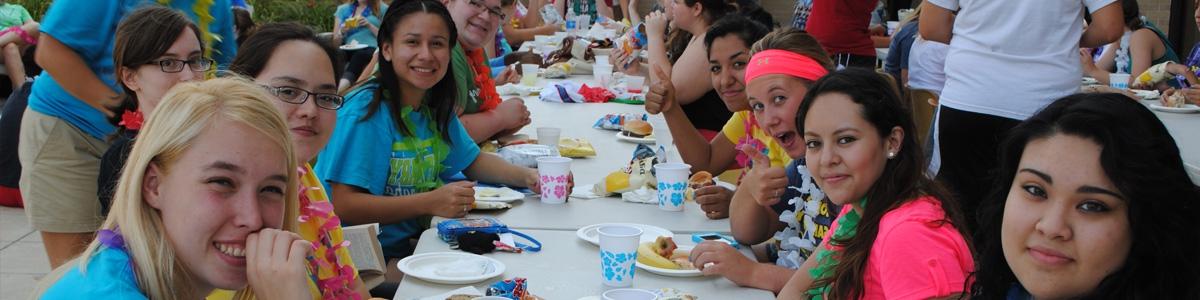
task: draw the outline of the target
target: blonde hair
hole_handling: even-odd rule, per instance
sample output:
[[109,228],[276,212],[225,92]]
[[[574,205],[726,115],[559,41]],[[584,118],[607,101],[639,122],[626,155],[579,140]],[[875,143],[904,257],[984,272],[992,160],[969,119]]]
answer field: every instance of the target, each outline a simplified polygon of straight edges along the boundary
[[[172,165],[187,151],[198,136],[218,122],[237,122],[255,129],[281,149],[288,168],[285,196],[285,209],[282,229],[294,232],[297,228],[298,202],[298,175],[295,169],[297,165],[287,125],[265,90],[245,79],[233,78],[220,78],[201,82],[181,83],[169,91],[144,126],[132,148],[115,192],[113,208],[100,229],[119,231],[124,239],[138,286],[149,299],[164,299],[203,298],[207,292],[197,291],[188,285],[191,274],[181,262],[167,240],[160,212],[145,201],[142,194],[145,171],[153,164],[161,168],[164,173],[169,173]],[[85,273],[90,259],[99,252],[100,242],[94,239],[78,259],[58,268],[67,270],[77,264],[81,273]],[[56,271],[55,278],[48,278],[42,281],[52,285],[64,272]],[[248,287],[239,292],[237,298],[252,297]]]

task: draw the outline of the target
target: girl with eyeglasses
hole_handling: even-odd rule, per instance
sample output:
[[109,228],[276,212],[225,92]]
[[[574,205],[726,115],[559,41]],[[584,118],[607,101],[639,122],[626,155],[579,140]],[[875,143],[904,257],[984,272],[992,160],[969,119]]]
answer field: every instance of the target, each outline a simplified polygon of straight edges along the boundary
[[[308,287],[314,299],[363,299],[371,297],[350,256],[349,247],[368,247],[372,245],[343,245],[344,239],[340,219],[334,211],[318,174],[313,171],[310,163],[328,142],[337,119],[337,110],[343,106],[343,98],[336,94],[337,86],[336,70],[340,67],[337,50],[330,42],[319,39],[311,29],[296,23],[274,23],[261,26],[240,46],[247,51],[241,51],[230,66],[231,71],[251,79],[275,96],[273,103],[288,123],[297,160],[301,189],[299,196],[301,221],[296,232],[312,245],[314,253],[307,266],[314,277]],[[209,300],[230,299],[234,294],[224,292],[207,297]]]
[[[111,119],[120,117],[124,111],[118,109],[124,101],[113,58],[116,46],[115,36],[119,22],[139,8],[151,6],[171,7],[183,13],[196,24],[204,55],[223,65],[228,63],[236,53],[229,1],[181,0],[166,1],[132,0],[121,1],[55,0],[42,20],[35,60],[45,71],[34,80],[29,90],[28,107],[22,116],[18,152],[21,168],[20,187],[31,226],[39,231],[51,266],[56,267],[73,257],[78,256],[104,220],[99,203],[94,200],[100,189],[96,182],[103,155],[112,143],[108,138],[117,130]],[[172,33],[167,43],[173,43],[181,30]],[[189,60],[189,57],[174,57],[178,60]]]
[[205,72],[213,67],[212,60],[202,57],[203,49],[198,28],[181,13],[166,7],[152,6],[135,11],[118,24],[113,60],[117,67],[116,74],[122,93],[124,110],[118,117],[116,124],[118,128],[117,133],[109,137],[113,142],[102,158],[100,172],[97,178],[99,199],[102,214],[107,215],[121,170],[144,119],[148,118],[167,91],[178,83],[203,79]]

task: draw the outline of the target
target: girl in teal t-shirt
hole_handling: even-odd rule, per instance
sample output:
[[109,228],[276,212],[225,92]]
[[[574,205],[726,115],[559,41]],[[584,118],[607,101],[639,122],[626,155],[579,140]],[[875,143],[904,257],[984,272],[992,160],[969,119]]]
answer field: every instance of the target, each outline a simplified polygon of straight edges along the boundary
[[421,232],[420,218],[431,216],[454,218],[465,216],[474,203],[474,183],[468,181],[443,183],[443,179],[461,172],[475,180],[537,189],[537,174],[535,170],[512,165],[493,155],[482,155],[456,116],[457,92],[449,63],[451,49],[457,41],[457,32],[448,11],[441,3],[431,0],[417,0],[394,4],[384,16],[379,36],[381,66],[377,77],[348,93],[345,106],[338,111],[337,123],[329,143],[319,156],[316,171],[325,175],[337,214],[348,224],[385,223],[379,236],[386,258],[398,258],[411,254],[412,246],[409,241]]

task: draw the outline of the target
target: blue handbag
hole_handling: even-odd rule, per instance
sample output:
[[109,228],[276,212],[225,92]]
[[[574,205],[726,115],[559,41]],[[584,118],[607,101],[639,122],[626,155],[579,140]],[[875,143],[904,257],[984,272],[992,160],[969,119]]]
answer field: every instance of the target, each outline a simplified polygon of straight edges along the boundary
[[523,244],[518,242],[515,246],[526,251],[537,252],[541,250],[542,244],[537,240],[528,235],[509,228],[498,220],[491,217],[473,217],[475,218],[450,219],[439,222],[436,227],[440,239],[448,243],[455,243],[460,236],[469,232],[492,233],[496,234],[511,233],[516,236],[523,238],[534,244],[532,246]]

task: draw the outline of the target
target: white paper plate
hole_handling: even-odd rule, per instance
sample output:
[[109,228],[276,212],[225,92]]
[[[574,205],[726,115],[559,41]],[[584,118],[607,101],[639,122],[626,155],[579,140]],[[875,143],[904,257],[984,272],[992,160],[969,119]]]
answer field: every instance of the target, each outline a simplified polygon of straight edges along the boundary
[[[398,261],[398,269],[406,275],[434,283],[447,284],[468,284],[480,282],[501,275],[505,270],[505,265],[499,261],[484,256],[460,252],[438,252],[413,255]],[[479,272],[464,272],[470,269],[478,269]]]
[[[518,200],[524,199],[525,195],[522,193],[506,187],[494,188],[496,187],[483,187],[478,186],[474,187],[475,193],[475,199],[478,201],[505,202],[512,202]],[[499,195],[490,197],[481,196],[481,193],[487,191],[494,191]]]
[[368,45],[364,44],[347,44],[339,47],[339,49],[346,50],[356,50],[363,49],[368,47]]
[[620,140],[633,143],[644,144],[654,144],[655,142],[653,135],[640,138],[636,138],[625,135],[623,132],[619,131],[616,134],[616,139]]
[[[674,277],[697,277],[703,275],[701,271],[697,269],[682,270],[676,269],[668,269],[660,268],[644,264],[639,261],[634,264],[639,268],[655,274]],[[688,245],[680,245],[676,250],[684,250],[689,252],[695,247]]]
[[1081,83],[1083,85],[1099,85],[1100,83],[1099,81],[1094,78],[1090,77],[1083,77]]
[[1186,104],[1183,108],[1169,107],[1165,107],[1158,103],[1150,104],[1150,109],[1164,112],[1177,113],[1195,113],[1200,112],[1200,106],[1192,104]]
[[601,223],[586,226],[577,230],[576,234],[579,239],[586,241],[598,246],[599,244],[599,234],[597,231],[598,227],[609,225],[623,225],[636,227],[642,229],[643,232],[640,243],[653,242],[660,236],[665,236],[674,237],[674,233],[666,229],[660,227],[649,225],[629,223]]

